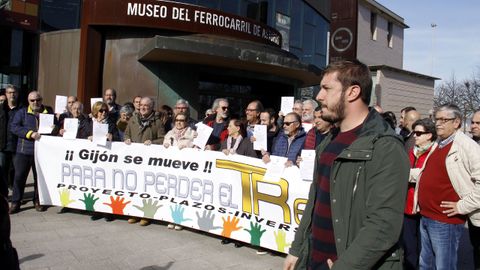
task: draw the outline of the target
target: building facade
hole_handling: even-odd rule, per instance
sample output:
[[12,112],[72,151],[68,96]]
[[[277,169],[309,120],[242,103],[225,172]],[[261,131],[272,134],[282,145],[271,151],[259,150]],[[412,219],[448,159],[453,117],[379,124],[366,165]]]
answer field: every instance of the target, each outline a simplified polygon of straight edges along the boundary
[[[118,93],[118,102],[123,103],[138,95],[154,97],[158,105],[166,104],[171,105],[180,97],[191,101],[193,116],[202,115],[217,97],[231,98],[234,112],[241,114],[241,110],[253,99],[260,99],[269,107],[279,108],[281,95],[300,95],[301,88],[319,84],[321,71],[327,63],[330,1],[276,0],[263,1],[251,0],[234,1],[226,0],[165,1],[143,0],[136,1],[118,0],[84,0],[82,6],[80,29],[75,29],[43,33],[40,37],[38,89],[43,92],[48,100],[54,100],[55,94],[76,94],[87,106],[91,97],[99,97],[105,88],[115,88]],[[63,74],[53,78],[50,74]]]
[[422,117],[428,117],[428,113],[433,107],[434,86],[436,78],[403,69],[404,31],[409,28],[405,23],[403,18],[374,0],[344,0],[340,1],[332,1],[332,5],[330,55],[330,61],[349,59],[358,59],[368,65],[372,73],[373,87],[371,101],[371,105],[379,105],[386,111],[393,111],[399,118],[401,109],[407,106],[413,106],[421,113]]

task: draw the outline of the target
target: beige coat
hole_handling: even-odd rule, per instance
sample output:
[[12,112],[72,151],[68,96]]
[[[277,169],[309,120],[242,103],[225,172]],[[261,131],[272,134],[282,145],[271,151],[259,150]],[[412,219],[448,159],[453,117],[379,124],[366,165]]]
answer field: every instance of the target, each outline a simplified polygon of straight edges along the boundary
[[[455,135],[454,141],[445,161],[448,175],[454,189],[460,198],[457,204],[457,208],[460,214],[468,215],[473,225],[480,226],[480,146],[469,137],[459,130],[458,130]],[[420,211],[417,204],[419,181],[418,181],[416,186],[414,204],[415,202],[414,209]],[[419,173],[418,180],[420,180],[423,170]]]

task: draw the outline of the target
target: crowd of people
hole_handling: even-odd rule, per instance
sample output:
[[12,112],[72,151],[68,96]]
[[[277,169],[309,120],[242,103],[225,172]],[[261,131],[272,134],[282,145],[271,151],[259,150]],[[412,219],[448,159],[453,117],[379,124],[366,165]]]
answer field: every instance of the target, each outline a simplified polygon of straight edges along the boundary
[[[93,123],[108,124],[107,140],[127,143],[157,144],[166,147],[193,148],[197,122],[201,122],[213,129],[204,150],[221,151],[227,155],[237,154],[261,159],[267,164],[273,155],[287,158],[286,166],[298,166],[302,161],[301,150],[316,150],[315,173],[302,219],[283,269],[402,269],[457,269],[457,265],[480,268],[480,110],[474,113],[471,123],[471,137],[461,131],[463,116],[455,104],[446,104],[435,109],[432,117],[423,118],[414,107],[402,108],[399,125],[393,112],[384,112],[380,106],[369,107],[372,81],[368,67],[357,61],[345,61],[330,64],[324,72],[319,92],[315,99],[296,100],[291,112],[285,114],[263,106],[261,100],[254,100],[249,103],[242,116],[230,114],[228,98],[217,98],[199,121],[191,118],[189,101],[178,99],[173,108],[163,104],[158,111],[153,98],[138,96],[121,106],[116,101],[116,90],[111,88],[104,91],[103,100],[92,105],[91,114],[84,114],[84,105],[73,96],[68,97],[65,113],[55,115],[55,127],[50,135],[61,137],[64,133],[64,121],[68,118],[78,118],[77,138],[92,140]],[[42,136],[38,132],[38,114],[43,113],[54,114],[51,107],[45,106],[39,92],[33,91],[28,94],[27,106],[18,105],[16,86],[10,85],[5,88],[5,98],[0,107],[0,173],[0,193],[5,201],[12,187],[11,201],[8,212],[14,214],[20,211],[27,177],[32,169],[35,189],[33,200],[36,211],[45,211],[38,198],[34,157],[34,142]],[[267,149],[254,150],[254,125],[265,125],[267,130]],[[144,218],[129,217],[128,222],[148,226],[151,221]],[[91,218],[112,220],[115,216],[95,213]],[[169,224],[169,229],[182,230],[181,225]]]

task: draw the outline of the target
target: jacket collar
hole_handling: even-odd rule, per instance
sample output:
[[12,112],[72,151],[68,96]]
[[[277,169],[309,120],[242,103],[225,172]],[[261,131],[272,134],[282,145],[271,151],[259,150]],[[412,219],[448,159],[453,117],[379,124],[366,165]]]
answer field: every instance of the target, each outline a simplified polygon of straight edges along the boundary
[[[28,105],[27,112],[27,113],[31,114],[35,114],[35,113],[31,107],[29,106]],[[48,112],[45,106],[41,106],[43,107],[43,111],[39,112],[42,113],[48,113]]]

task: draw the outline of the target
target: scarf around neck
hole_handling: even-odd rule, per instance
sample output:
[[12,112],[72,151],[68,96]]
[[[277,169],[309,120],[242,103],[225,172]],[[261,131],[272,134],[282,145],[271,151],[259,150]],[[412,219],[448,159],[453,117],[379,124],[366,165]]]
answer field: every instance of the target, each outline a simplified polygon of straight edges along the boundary
[[232,148],[232,139],[234,139],[230,136],[228,136],[227,141],[227,149],[231,154],[235,154],[237,149],[238,149],[239,145],[243,138],[241,135],[238,135],[238,136],[235,141],[235,143]]

